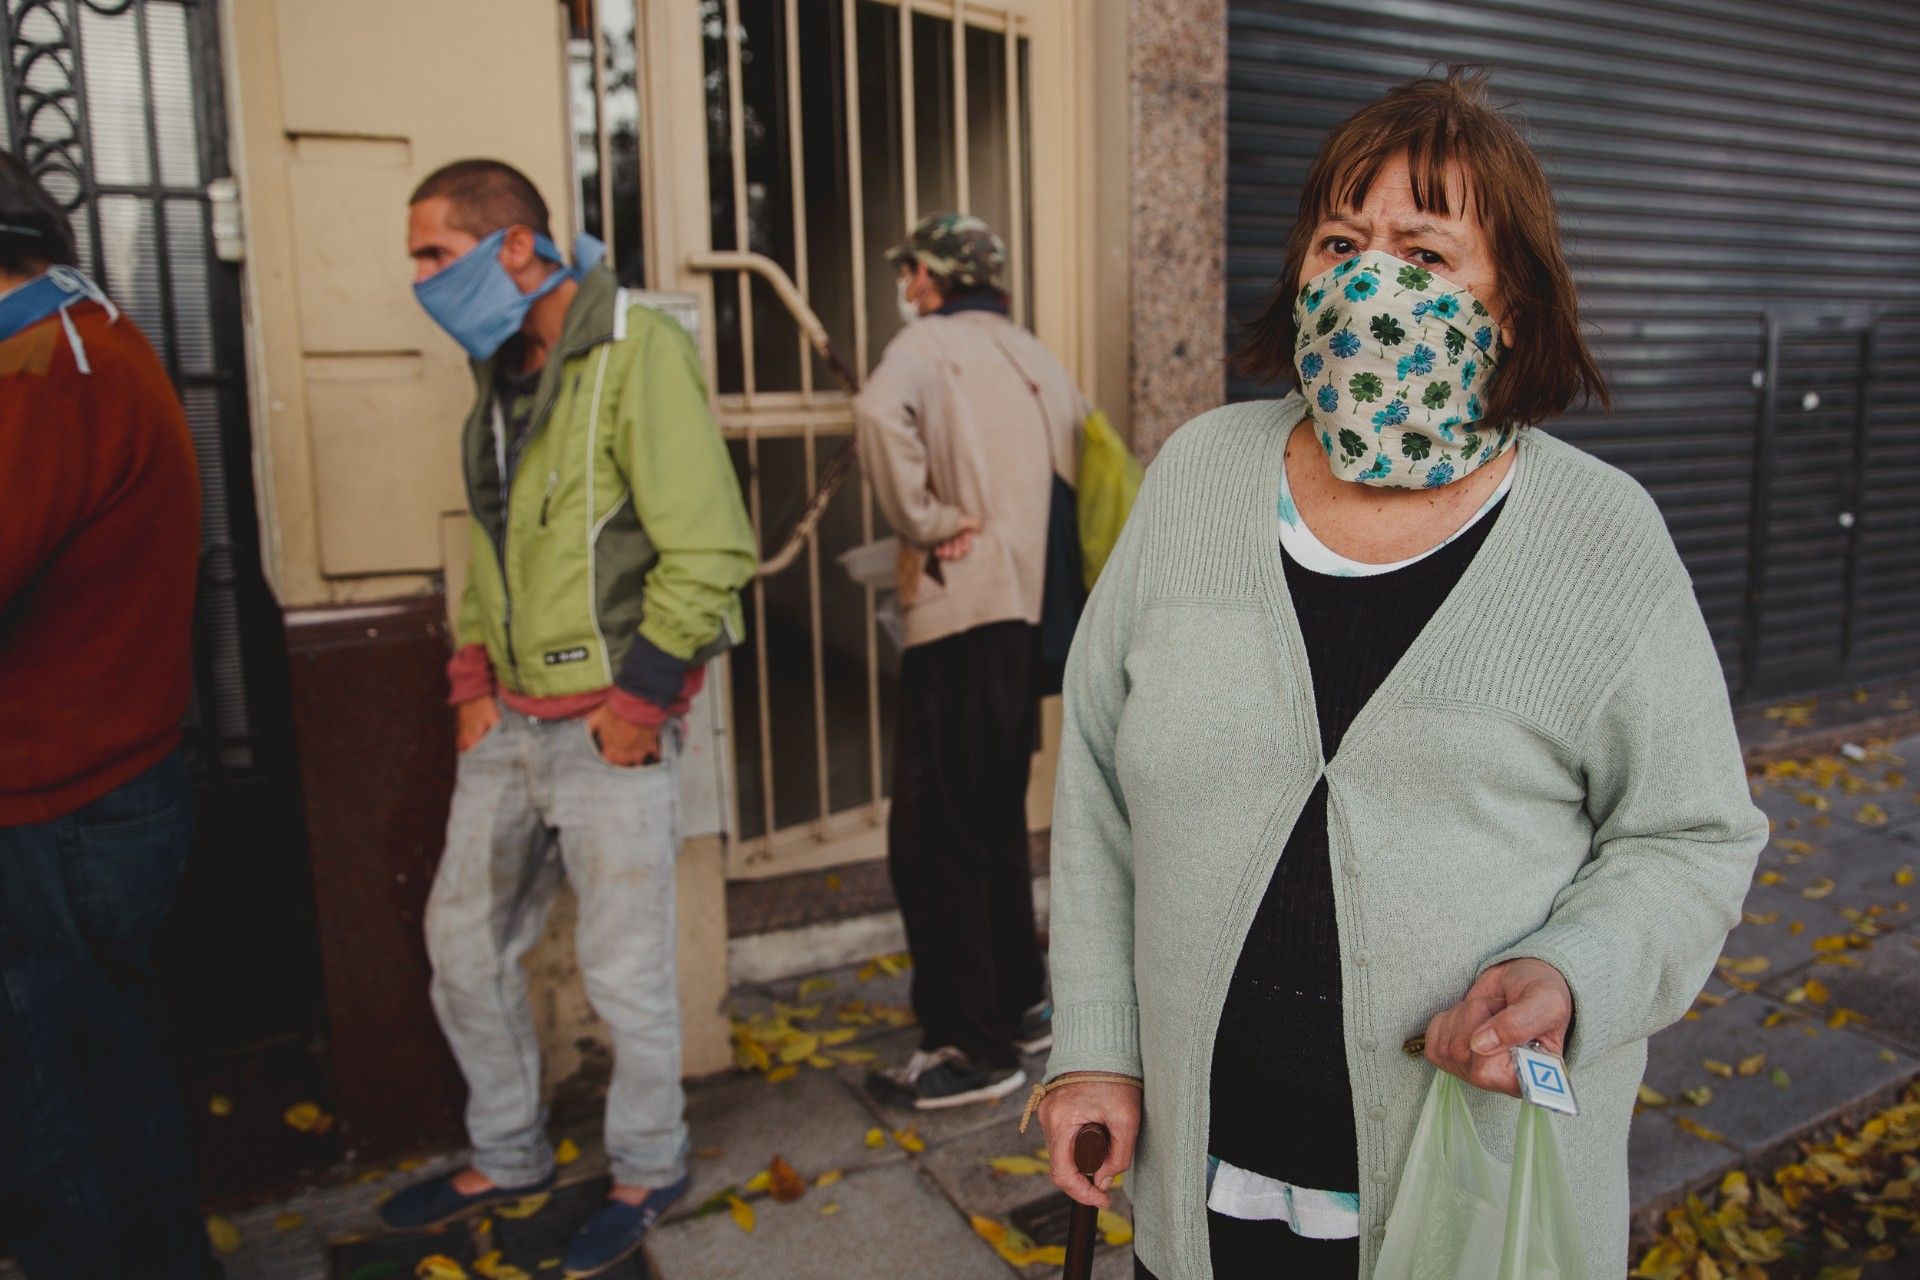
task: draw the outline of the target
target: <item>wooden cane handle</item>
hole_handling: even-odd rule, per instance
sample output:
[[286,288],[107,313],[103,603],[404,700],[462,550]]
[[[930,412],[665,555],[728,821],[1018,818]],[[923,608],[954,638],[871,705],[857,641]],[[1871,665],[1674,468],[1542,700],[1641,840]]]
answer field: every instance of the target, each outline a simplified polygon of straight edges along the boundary
[[1097,1123],[1090,1123],[1080,1128],[1074,1138],[1073,1157],[1075,1166],[1082,1175],[1091,1178],[1105,1162],[1110,1148],[1110,1133],[1104,1125]]

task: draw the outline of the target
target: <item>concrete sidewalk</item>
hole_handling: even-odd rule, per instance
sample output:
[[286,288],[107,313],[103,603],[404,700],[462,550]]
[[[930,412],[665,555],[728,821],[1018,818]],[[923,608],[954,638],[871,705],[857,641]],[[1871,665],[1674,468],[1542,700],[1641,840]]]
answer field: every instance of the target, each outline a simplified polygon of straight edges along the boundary
[[[1920,787],[1904,776],[1910,760],[1920,772],[1920,735],[1854,759],[1839,756],[1773,765],[1755,780],[1757,799],[1776,825],[1740,925],[1692,1016],[1653,1039],[1646,1084],[1670,1101],[1637,1115],[1630,1142],[1636,1229],[1645,1229],[1676,1199],[1740,1165],[1764,1167],[1800,1136],[1872,1108],[1920,1073],[1920,900]],[[648,1259],[660,1280],[720,1280],[777,1275],[789,1280],[1005,1277],[1010,1268],[968,1224],[973,1214],[1005,1223],[1051,1191],[1043,1174],[996,1175],[992,1158],[1033,1154],[1039,1135],[1017,1135],[1021,1096],[987,1107],[919,1114],[880,1105],[859,1086],[868,1067],[902,1062],[915,1046],[915,1029],[888,1025],[907,1004],[907,976],[864,966],[736,990],[735,1019],[781,1016],[807,1032],[835,1032],[785,1079],[744,1072],[690,1087],[694,1187],[681,1212],[655,1230]],[[327,1242],[367,1225],[374,1202],[403,1175],[374,1170],[351,1182],[235,1216],[242,1248],[227,1261],[232,1280],[324,1280]],[[747,1188],[778,1154],[809,1181],[805,1196],[788,1204]],[[753,1210],[750,1234],[724,1207],[698,1215],[694,1209],[730,1187]],[[604,1170],[592,1133],[574,1134],[586,1154],[566,1172],[577,1183]],[[1130,1249],[1103,1247],[1097,1273],[1104,1280],[1131,1277]],[[1058,1272],[1038,1264],[1014,1269],[1036,1278]]]

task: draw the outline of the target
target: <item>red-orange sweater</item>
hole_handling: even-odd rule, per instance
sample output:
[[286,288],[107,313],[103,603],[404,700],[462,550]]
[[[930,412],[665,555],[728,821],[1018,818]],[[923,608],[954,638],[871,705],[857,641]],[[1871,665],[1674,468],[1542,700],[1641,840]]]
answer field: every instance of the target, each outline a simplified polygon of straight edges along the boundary
[[124,315],[110,325],[103,307],[87,301],[69,309],[93,372],[81,375],[57,315],[0,342],[0,826],[47,821],[97,798],[154,764],[178,743],[190,689],[192,623],[199,542],[200,495],[194,453],[184,415],[167,375],[137,326]]

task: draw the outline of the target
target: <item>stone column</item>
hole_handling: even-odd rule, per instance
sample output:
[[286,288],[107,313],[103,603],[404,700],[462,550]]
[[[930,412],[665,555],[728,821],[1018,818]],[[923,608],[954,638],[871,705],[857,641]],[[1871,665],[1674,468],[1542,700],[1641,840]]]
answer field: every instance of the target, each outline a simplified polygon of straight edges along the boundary
[[1170,433],[1188,419],[1223,402],[1225,383],[1225,131],[1226,95],[1225,0],[1132,0],[1129,30],[1131,321],[1130,381],[1133,447],[1149,460]]

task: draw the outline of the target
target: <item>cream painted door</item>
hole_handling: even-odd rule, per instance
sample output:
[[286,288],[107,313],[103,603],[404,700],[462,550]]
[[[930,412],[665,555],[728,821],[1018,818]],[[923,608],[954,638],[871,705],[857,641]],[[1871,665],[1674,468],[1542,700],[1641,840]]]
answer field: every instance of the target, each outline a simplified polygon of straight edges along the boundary
[[[747,250],[777,263],[824,325],[844,363],[864,375],[898,328],[894,276],[881,257],[920,215],[954,208],[983,216],[1008,242],[1015,313],[1075,365],[1068,275],[1079,241],[1068,223],[1072,113],[1060,107],[1074,72],[1067,3],[1028,0],[964,3],[924,0],[643,0],[638,31],[648,280],[653,287],[697,292],[707,313],[703,331],[719,417],[735,458],[764,555],[778,549],[824,466],[850,437],[849,399],[768,280],[744,271],[701,271],[690,263],[709,251]],[[863,481],[840,490],[802,554],[785,570],[760,577],[747,591],[750,637],[730,660],[728,758],[736,818],[728,874],[749,878],[881,856],[899,651],[877,617],[874,590],[855,584],[836,562],[840,553],[887,534]]]

